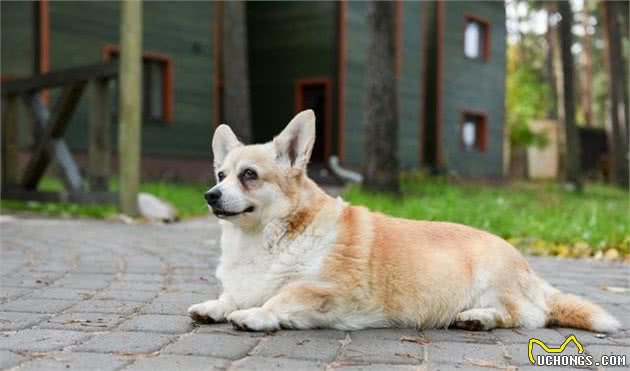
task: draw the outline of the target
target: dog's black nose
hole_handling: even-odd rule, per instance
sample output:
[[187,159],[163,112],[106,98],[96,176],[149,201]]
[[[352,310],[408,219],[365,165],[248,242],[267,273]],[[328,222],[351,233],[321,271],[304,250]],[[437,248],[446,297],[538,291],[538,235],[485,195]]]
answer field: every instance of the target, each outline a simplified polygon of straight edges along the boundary
[[209,191],[204,194],[204,197],[209,205],[212,206],[216,205],[216,204],[221,197],[221,191],[217,189],[218,190],[215,190]]

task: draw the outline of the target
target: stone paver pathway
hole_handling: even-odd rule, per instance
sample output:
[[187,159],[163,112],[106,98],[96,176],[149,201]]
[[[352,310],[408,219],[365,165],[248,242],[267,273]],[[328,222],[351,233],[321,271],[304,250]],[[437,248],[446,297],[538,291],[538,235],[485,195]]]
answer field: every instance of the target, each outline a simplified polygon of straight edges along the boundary
[[630,362],[630,294],[603,290],[605,286],[630,288],[630,267],[600,262],[531,258],[532,265],[544,277],[563,290],[585,296],[605,306],[624,323],[624,331],[604,337],[586,332],[565,329],[503,330],[481,333],[452,330],[431,330],[391,329],[350,332],[324,330],[310,331],[281,331],[271,334],[236,332],[229,324],[195,325],[186,315],[188,305],[216,297],[219,291],[213,272],[219,257],[219,226],[210,219],[165,226],[147,225],[128,225],[97,221],[75,221],[11,218],[0,221],[0,369],[39,370],[206,370],[211,369],[256,370],[284,369],[289,370],[395,370],[418,369],[452,370],[484,369],[528,369],[527,343],[532,336],[557,346],[570,334],[575,334],[590,354],[625,354]]

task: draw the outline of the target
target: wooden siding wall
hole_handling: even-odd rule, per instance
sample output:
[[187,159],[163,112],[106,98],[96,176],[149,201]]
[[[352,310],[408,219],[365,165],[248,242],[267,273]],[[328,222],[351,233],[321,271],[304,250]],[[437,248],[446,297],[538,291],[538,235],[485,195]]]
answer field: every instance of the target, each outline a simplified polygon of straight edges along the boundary
[[[444,30],[442,86],[442,149],[445,167],[448,172],[468,176],[479,176],[500,177],[503,173],[503,134],[504,128],[505,60],[505,11],[503,3],[490,1],[484,2],[444,1]],[[490,54],[488,60],[479,59],[473,60],[465,57],[463,51],[464,21],[465,15],[474,15],[487,19],[490,23]],[[461,147],[460,131],[461,119],[461,112],[467,110],[487,113],[488,123],[487,152],[464,152]]]
[[1,19],[0,45],[1,49],[1,71],[2,75],[10,75],[14,77],[26,77],[32,74],[34,67],[35,46],[34,41],[34,4],[31,2],[0,1]]
[[[1,21],[0,38],[0,51],[1,55],[0,66],[0,72],[3,78],[18,78],[31,76],[35,67],[35,45],[34,24],[35,4],[31,2],[3,1],[0,3]],[[18,113],[19,121],[18,125],[20,146],[27,146],[32,144],[32,127],[27,115],[29,115],[24,106],[20,104]]]
[[[295,99],[294,94],[296,79],[316,77],[329,77],[334,83],[337,74],[336,25],[337,4],[333,2],[322,2],[318,1],[302,2],[247,2],[249,66],[250,70],[252,113],[254,140],[258,142],[268,141],[281,131],[295,113]],[[337,129],[336,120],[333,120],[332,149],[335,154],[337,149],[336,135]],[[336,94],[333,98],[333,117],[336,117]],[[318,119],[317,124],[324,124]],[[336,91],[335,84],[332,92]]]
[[[423,102],[422,90],[424,37],[421,33],[422,28],[424,7],[421,2],[403,2],[400,21],[401,33],[400,45],[399,108],[399,152],[401,167],[405,169],[416,168],[419,164],[420,126],[421,122],[420,118]],[[346,74],[345,155],[345,164],[360,169],[364,164],[364,132],[366,59],[368,43],[367,20],[367,2],[349,1],[346,17]]]
[[[214,76],[214,52],[212,43],[214,28],[214,5],[207,2],[145,2],[143,6],[144,50],[158,52],[172,57],[174,66],[174,121],[165,125],[147,123],[143,125],[142,149],[144,154],[173,155],[209,157],[212,131],[212,87]],[[119,44],[119,4],[115,2],[60,2],[54,1],[50,3],[51,70],[101,62],[103,47],[107,44]],[[5,58],[15,65],[26,64],[31,70],[32,50],[26,50],[32,39],[30,26],[8,35],[5,45],[5,8],[18,7],[18,3],[2,3],[2,62],[5,67]],[[87,147],[87,99],[83,97],[68,129],[67,139],[72,148],[81,150]],[[5,47],[14,43],[23,44],[21,40],[27,40],[19,54],[5,52]],[[19,23],[19,19],[11,19],[11,23]],[[51,95],[52,103],[56,95]],[[15,45],[11,49],[19,50]]]

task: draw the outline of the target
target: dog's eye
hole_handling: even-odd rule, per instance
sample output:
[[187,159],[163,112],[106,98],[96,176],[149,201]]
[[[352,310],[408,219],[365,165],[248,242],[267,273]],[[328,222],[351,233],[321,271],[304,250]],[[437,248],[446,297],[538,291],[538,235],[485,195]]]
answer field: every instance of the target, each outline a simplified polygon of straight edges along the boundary
[[224,180],[225,176],[225,173],[223,171],[219,171],[217,174],[217,177],[219,181],[220,181]]
[[248,169],[243,170],[241,176],[243,180],[254,180],[258,178],[258,174],[253,170],[248,168]]

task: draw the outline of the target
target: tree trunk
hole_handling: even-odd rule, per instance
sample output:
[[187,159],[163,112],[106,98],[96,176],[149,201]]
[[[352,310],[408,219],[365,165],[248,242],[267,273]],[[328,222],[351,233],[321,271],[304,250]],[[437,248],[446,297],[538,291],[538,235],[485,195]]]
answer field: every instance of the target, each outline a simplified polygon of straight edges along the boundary
[[582,83],[583,83],[582,96],[582,105],[586,126],[591,127],[593,126],[592,103],[592,81],[593,77],[592,68],[592,41],[589,32],[590,6],[589,1],[585,0],[583,5],[582,24],[584,30],[583,45],[583,54],[584,71]]
[[222,43],[223,47],[222,54],[222,66],[224,86],[223,106],[224,110],[223,116],[225,121],[244,142],[251,142],[253,138],[252,131],[248,63],[246,16],[246,4],[242,1],[223,1],[222,6]]
[[398,178],[399,174],[398,151],[398,111],[396,71],[395,18],[395,1],[371,1],[368,5],[368,36],[369,40],[367,60],[366,127],[365,153],[367,167],[366,171],[365,184],[367,188],[377,191],[396,193],[400,190]]
[[550,100],[548,106],[547,117],[551,119],[558,119],[558,94],[556,76],[554,68],[554,54],[557,47],[556,45],[555,38],[556,26],[551,24],[551,15],[555,10],[555,5],[553,2],[545,3],[545,5],[547,12],[547,29],[545,35],[546,44],[547,44],[545,63],[545,77],[550,88]]
[[121,48],[120,52],[119,99],[120,118],[119,131],[119,157],[120,179],[120,204],[121,212],[130,216],[138,216],[137,197],[140,180],[141,111],[142,42],[142,3],[134,0],[126,0],[121,2],[121,24],[120,28]]
[[629,169],[628,156],[629,152],[628,141],[629,116],[628,111],[628,93],[626,83],[626,64],[622,54],[621,37],[618,16],[620,10],[617,3],[605,0],[602,4],[606,25],[606,35],[607,43],[610,98],[610,106],[611,110],[610,119],[611,127],[609,132],[611,175],[611,179],[614,183],[627,188],[629,184]]
[[566,141],[566,170],[565,177],[566,181],[573,184],[579,192],[582,188],[582,180],[580,160],[580,146],[575,117],[574,60],[571,52],[572,40],[572,12],[570,3],[566,0],[558,1],[558,9],[562,18],[560,25],[560,45],[562,64],[562,82],[564,114],[564,125]]

